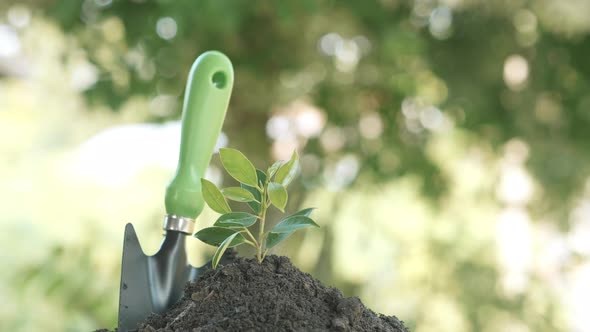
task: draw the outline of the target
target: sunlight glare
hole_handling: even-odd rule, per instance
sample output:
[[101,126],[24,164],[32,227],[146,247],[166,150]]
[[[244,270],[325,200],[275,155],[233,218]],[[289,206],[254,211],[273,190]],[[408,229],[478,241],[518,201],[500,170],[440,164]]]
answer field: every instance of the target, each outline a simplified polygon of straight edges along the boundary
[[501,212],[498,218],[496,232],[496,237],[499,263],[504,272],[502,280],[502,287],[507,295],[522,293],[528,285],[528,274],[531,266],[533,254],[532,251],[532,237],[531,222],[528,214],[525,209],[518,207],[508,207]]
[[21,49],[21,44],[18,35],[15,30],[11,27],[7,25],[0,25],[0,57],[12,57],[18,55]]

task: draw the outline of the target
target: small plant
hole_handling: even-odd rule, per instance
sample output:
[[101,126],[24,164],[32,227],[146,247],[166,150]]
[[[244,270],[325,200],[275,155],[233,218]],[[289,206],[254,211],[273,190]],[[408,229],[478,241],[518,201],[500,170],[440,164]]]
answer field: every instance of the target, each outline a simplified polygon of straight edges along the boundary
[[[205,228],[196,233],[195,237],[208,244],[218,247],[212,259],[212,267],[216,268],[224,252],[229,248],[244,244],[255,246],[257,261],[262,262],[268,250],[287,238],[297,230],[309,226],[319,227],[309,216],[314,208],[304,209],[286,217],[280,221],[269,231],[265,231],[266,215],[268,209],[271,205],[283,212],[287,203],[288,195],[286,188],[298,173],[299,163],[298,154],[294,151],[289,161],[277,161],[265,172],[256,169],[250,161],[238,150],[225,148],[220,150],[219,154],[223,165],[228,174],[240,183],[240,187],[217,188],[212,182],[201,178],[203,198],[211,209],[221,214],[212,227]],[[255,214],[232,211],[226,199],[246,203]],[[249,228],[259,222],[258,236],[254,236],[250,229]]]

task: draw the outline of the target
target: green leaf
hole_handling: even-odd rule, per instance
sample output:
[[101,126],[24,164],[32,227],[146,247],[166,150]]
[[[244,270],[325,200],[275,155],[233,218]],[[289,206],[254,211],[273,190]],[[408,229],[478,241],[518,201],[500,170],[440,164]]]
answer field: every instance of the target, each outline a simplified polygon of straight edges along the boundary
[[235,232],[224,240],[218,248],[215,253],[212,259],[212,266],[215,270],[223,254],[227,249],[233,241],[239,234],[238,232]]
[[[272,232],[272,231],[268,233],[266,240],[266,247],[271,248],[275,246],[293,234],[295,231],[280,233]],[[299,211],[285,218],[286,219],[295,216],[301,216],[308,217],[312,213],[315,208],[307,208]]]
[[320,227],[313,220],[308,217],[301,215],[293,215],[284,219],[275,225],[271,231],[271,232],[276,233],[285,233],[292,232],[305,227],[311,226]]
[[251,186],[256,187],[258,183],[257,174],[256,170],[252,163],[239,151],[235,149],[223,148],[219,150],[219,152],[222,163],[227,172],[235,179],[240,182]]
[[271,232],[267,234],[266,243],[266,248],[271,248],[275,246],[293,234],[295,232],[279,233],[275,233]]
[[244,212],[235,212],[231,213],[225,214],[218,218],[214,225],[220,227],[248,227],[254,224],[257,220],[257,216]]
[[249,191],[243,188],[239,187],[229,187],[221,190],[222,194],[228,199],[240,202],[247,202],[254,201],[255,199],[254,195]]
[[[197,232],[194,236],[196,238],[207,244],[214,246],[220,246],[223,241],[228,237],[237,232],[231,229],[220,227],[207,227]],[[230,245],[232,247],[239,245],[245,242],[245,238],[241,235],[236,236]]]
[[283,165],[284,161],[280,160],[274,163],[268,168],[267,173],[270,179],[271,178],[275,175],[275,174],[278,169]]
[[[246,185],[242,183],[240,186],[245,189],[252,193],[255,198],[255,201],[249,202],[247,203],[250,208],[257,214],[261,213],[260,208],[260,202],[262,198],[261,195],[260,191],[256,188],[251,186]],[[256,169],[259,183],[260,188],[261,187],[265,184],[266,179],[266,175],[263,171]]]
[[202,190],[202,194],[205,201],[211,209],[217,212],[222,214],[231,212],[231,208],[230,208],[221,191],[211,182],[203,178],[201,180]]
[[277,207],[277,208],[283,212],[286,205],[288,199],[288,195],[286,189],[281,184],[274,182],[270,182],[268,185],[268,192],[271,203]]
[[275,182],[279,183],[286,187],[290,184],[297,174],[299,167],[299,161],[296,149],[288,162],[284,164],[277,170],[275,178]]
[[311,214],[316,208],[306,208],[294,213],[289,216],[283,219],[286,219],[292,216],[302,216],[309,217]]

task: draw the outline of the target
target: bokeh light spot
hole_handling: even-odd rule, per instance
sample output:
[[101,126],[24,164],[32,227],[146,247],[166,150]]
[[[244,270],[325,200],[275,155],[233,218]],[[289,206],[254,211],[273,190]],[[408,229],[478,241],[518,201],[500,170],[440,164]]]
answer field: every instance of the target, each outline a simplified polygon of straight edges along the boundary
[[519,55],[511,55],[505,60],[503,73],[503,77],[505,82],[509,88],[515,91],[519,91],[523,88],[528,78],[529,74],[529,66],[527,60],[523,57]]
[[12,25],[17,28],[23,28],[29,25],[31,18],[31,12],[27,7],[18,4],[13,6],[8,10],[7,14],[8,22]]
[[453,18],[451,9],[446,6],[441,6],[434,9],[430,15],[429,22],[429,31],[435,38],[440,39],[446,39],[451,36],[452,30],[452,22]]
[[375,139],[382,135],[383,129],[383,123],[381,118],[378,113],[372,112],[362,116],[359,122],[359,130],[362,137],[369,139]]
[[335,33],[329,33],[321,37],[318,45],[320,50],[323,54],[328,55],[330,56],[335,55],[336,49],[338,44],[342,43],[342,38],[339,34]]
[[173,18],[169,17],[163,17],[158,20],[156,26],[156,31],[157,33],[162,39],[169,40],[175,37],[177,33],[177,24],[175,20]]

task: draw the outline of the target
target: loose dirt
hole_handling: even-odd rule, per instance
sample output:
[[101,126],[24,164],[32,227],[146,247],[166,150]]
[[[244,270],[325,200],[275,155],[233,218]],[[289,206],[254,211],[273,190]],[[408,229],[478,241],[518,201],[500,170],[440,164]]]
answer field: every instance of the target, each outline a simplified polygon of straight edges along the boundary
[[402,322],[395,317],[377,314],[365,307],[357,297],[345,298],[338,289],[324,286],[310,275],[301,271],[293,265],[287,257],[273,255],[266,258],[262,264],[253,259],[238,258],[235,262],[208,272],[196,281],[186,285],[184,297],[170,310],[162,315],[153,314],[141,325],[139,331],[150,332],[190,331],[194,332],[227,331],[376,331],[407,332]]

